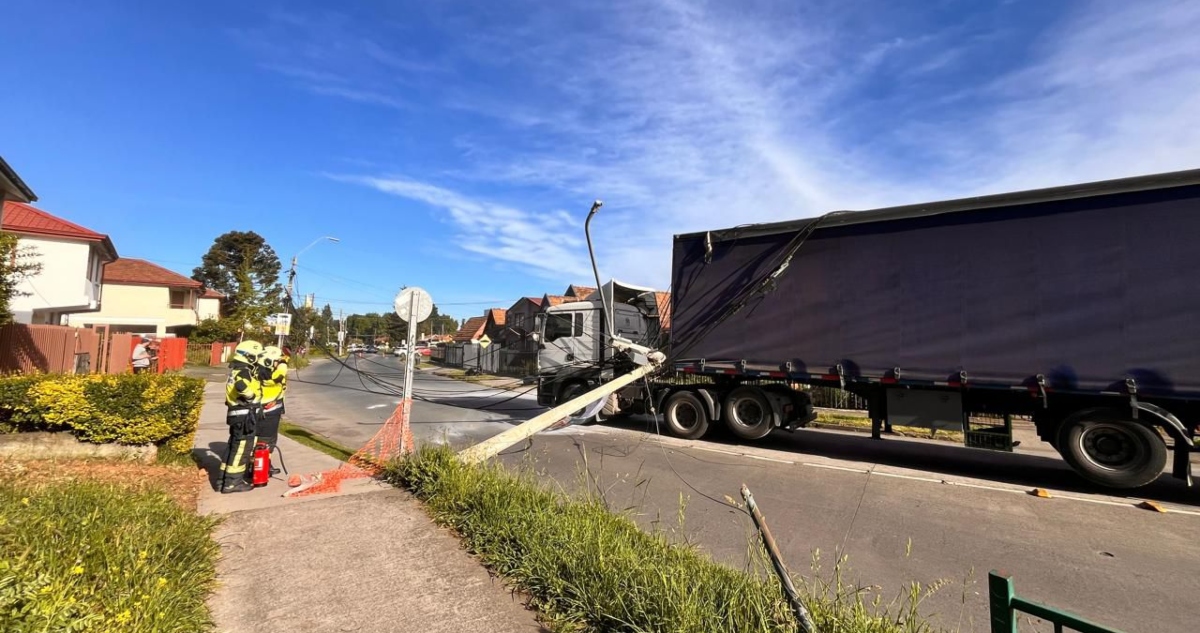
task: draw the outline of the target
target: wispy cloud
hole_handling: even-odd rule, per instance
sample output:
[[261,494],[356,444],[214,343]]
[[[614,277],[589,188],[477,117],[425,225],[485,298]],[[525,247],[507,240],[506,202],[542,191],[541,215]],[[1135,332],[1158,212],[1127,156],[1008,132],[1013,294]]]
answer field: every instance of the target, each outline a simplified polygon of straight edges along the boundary
[[369,177],[326,174],[331,179],[367,186],[387,194],[423,203],[441,210],[454,228],[453,243],[460,249],[502,261],[516,263],[542,276],[554,279],[565,277],[577,278],[589,271],[579,264],[578,254],[584,241],[576,237],[571,217],[562,211],[547,210],[536,214],[472,197],[447,189],[401,176]]
[[[887,14],[887,2],[853,9],[840,3],[727,3],[663,0],[653,3],[616,0],[599,9],[565,10],[557,4],[527,3],[522,9],[476,15],[458,10],[428,17],[434,48],[419,55],[357,32],[370,26],[339,23],[340,46],[305,52],[306,69],[352,78],[350,84],[296,76],[333,95],[389,107],[408,99],[399,86],[415,87],[429,116],[469,117],[448,143],[463,149],[458,160],[404,169],[405,177],[357,177],[346,180],[443,210],[461,234],[462,248],[551,277],[575,278],[588,271],[581,241],[583,213],[596,196],[608,203],[595,227],[603,271],[639,284],[666,285],[672,233],[816,214],[833,209],[862,208],[1196,166],[1200,140],[1200,48],[1193,43],[1200,26],[1200,4],[1184,0],[1078,4],[1072,12],[1019,13],[1020,5],[993,6],[975,15],[926,24]],[[572,214],[543,212],[544,208],[571,208]],[[413,79],[436,72],[438,81]]]

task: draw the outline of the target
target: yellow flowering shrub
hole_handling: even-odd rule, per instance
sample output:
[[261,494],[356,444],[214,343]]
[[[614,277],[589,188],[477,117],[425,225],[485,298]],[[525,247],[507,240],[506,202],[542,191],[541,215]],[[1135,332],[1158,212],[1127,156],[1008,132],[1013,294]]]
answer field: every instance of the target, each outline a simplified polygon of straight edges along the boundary
[[83,441],[99,443],[112,442],[131,445],[158,444],[181,454],[191,449],[203,399],[204,384],[202,380],[174,374],[64,375],[12,376],[0,378],[0,431],[69,430]]

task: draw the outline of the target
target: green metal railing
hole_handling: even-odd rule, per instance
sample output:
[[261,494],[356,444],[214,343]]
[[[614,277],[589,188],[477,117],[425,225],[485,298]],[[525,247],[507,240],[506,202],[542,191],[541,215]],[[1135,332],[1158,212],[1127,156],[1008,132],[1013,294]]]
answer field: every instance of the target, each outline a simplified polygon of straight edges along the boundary
[[1120,630],[1091,622],[1068,612],[1031,601],[1016,595],[1012,578],[1007,573],[992,571],[989,575],[989,595],[991,626],[991,633],[1018,633],[1018,611],[1052,623],[1055,633],[1062,633],[1065,629],[1081,633],[1122,633]]

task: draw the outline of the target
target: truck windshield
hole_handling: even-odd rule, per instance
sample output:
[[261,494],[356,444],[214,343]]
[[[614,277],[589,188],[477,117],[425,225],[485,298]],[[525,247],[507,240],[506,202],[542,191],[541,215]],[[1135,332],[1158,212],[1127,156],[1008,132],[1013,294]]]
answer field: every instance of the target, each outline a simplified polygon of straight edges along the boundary
[[583,335],[583,314],[577,313],[557,313],[547,314],[544,323],[544,341],[552,342],[560,338],[565,338]]

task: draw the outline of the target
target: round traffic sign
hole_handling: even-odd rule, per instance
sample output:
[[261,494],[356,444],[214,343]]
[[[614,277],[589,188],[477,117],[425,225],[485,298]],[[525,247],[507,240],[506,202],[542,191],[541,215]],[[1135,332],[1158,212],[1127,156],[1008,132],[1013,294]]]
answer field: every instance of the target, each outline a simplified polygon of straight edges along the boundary
[[420,323],[429,318],[432,313],[433,305],[432,299],[429,293],[420,287],[409,287],[400,291],[394,299],[394,311],[403,321]]

